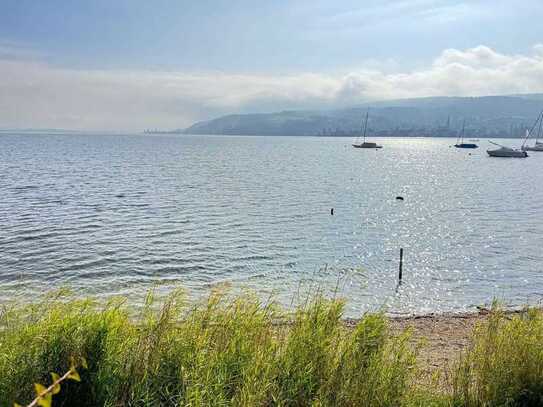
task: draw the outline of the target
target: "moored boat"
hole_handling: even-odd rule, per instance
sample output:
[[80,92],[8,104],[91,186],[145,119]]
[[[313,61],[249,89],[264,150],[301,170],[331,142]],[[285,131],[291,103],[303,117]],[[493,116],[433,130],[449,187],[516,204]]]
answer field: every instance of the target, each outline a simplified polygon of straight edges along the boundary
[[532,146],[523,146],[522,149],[524,151],[532,151],[543,152],[543,143],[539,143]]
[[352,145],[354,148],[375,149],[379,149],[383,147],[374,142],[366,142],[366,137],[368,118],[369,112],[369,108],[368,110],[365,117],[365,118],[363,134],[363,140],[364,141],[360,142],[358,137]]
[[491,143],[500,147],[500,148],[493,150],[487,150],[488,155],[492,157],[501,157],[520,158],[524,158],[528,157],[527,152],[519,149],[516,149],[500,145],[493,142],[489,142]]
[[374,142],[364,142],[362,143],[357,144],[353,144],[351,145],[355,148],[369,148],[378,149],[383,147]]
[[533,146],[524,145],[520,148],[524,151],[532,151],[543,152],[543,143],[538,140],[541,136],[543,120],[543,110],[538,117],[536,121],[530,130],[530,131],[526,130],[526,138],[525,143],[529,139],[531,135],[534,131],[536,126],[539,124],[537,134],[535,140],[535,142]]
[[458,143],[460,144],[455,144],[455,147],[458,148],[468,148],[473,149],[478,148],[478,145],[477,145],[473,143]]
[[462,129],[461,136],[457,138],[457,143],[453,146],[457,148],[473,149],[478,148],[478,145],[473,143],[464,143],[465,125],[465,120],[463,123]]

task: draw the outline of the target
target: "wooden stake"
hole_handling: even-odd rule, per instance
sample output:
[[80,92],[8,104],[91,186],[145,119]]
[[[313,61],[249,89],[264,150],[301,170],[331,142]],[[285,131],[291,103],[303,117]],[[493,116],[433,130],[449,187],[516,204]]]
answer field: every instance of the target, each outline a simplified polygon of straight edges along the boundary
[[399,283],[403,282],[402,281],[403,265],[403,248],[400,248],[400,254],[399,271]]

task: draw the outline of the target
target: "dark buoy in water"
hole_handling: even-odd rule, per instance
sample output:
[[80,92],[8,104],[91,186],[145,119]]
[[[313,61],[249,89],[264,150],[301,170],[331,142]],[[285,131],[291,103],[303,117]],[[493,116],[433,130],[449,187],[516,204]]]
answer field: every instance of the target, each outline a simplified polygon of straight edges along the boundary
[[405,199],[401,196],[397,196],[396,199],[397,200],[401,200],[402,201]]
[[333,216],[334,214],[334,208],[331,208],[330,214]]

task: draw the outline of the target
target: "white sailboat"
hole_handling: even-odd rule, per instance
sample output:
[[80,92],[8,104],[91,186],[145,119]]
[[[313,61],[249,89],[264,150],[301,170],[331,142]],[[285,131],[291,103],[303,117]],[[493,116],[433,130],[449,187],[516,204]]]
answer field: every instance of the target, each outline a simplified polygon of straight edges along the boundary
[[539,139],[541,135],[543,120],[543,110],[538,117],[538,118],[532,127],[532,128],[528,133],[528,129],[527,132],[526,137],[526,141],[530,136],[532,132],[538,124],[538,129],[534,145],[532,146],[523,145],[522,148],[523,151],[539,151],[539,152],[543,151],[543,142],[539,142]]
[[504,146],[494,142],[490,141],[489,142],[501,148],[493,150],[486,150],[490,157],[503,157],[520,158],[524,158],[528,157],[527,152],[520,149],[515,149],[510,147]]
[[[530,130],[526,132],[526,136],[519,150],[508,147],[489,141],[491,143],[500,147],[499,149],[493,150],[487,150],[488,154],[493,157],[508,157],[523,158],[528,157],[527,151],[543,151],[543,143],[540,143],[538,140],[541,130],[541,123],[543,120],[543,110],[538,116],[535,122]],[[527,146],[526,147],[526,143],[531,135],[534,131],[538,124],[539,124],[538,136],[533,147]]]
[[368,122],[369,108],[366,114],[364,126],[363,135],[363,140],[361,143],[359,140],[359,136],[352,145],[355,148],[378,149],[382,148],[382,146],[374,142],[367,142],[366,140],[367,124]]

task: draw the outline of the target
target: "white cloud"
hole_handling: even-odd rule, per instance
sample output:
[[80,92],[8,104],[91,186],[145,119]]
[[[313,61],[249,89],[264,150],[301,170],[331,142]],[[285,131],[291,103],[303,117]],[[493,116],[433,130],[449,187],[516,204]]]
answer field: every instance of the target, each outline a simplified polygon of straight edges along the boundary
[[443,51],[427,68],[418,71],[388,73],[377,69],[357,71],[341,75],[308,73],[282,76],[276,75],[239,75],[215,72],[198,74],[177,72],[84,70],[58,68],[45,63],[31,60],[0,59],[0,127],[49,127],[91,129],[141,129],[149,127],[174,128],[186,126],[197,120],[207,119],[218,115],[237,112],[348,106],[365,101],[413,97],[447,95],[451,96],[543,92],[543,45],[536,45],[530,55],[504,55],[484,46],[463,50],[448,49]]
[[456,64],[476,68],[498,68],[509,64],[519,57],[503,55],[496,52],[490,48],[485,46],[480,46],[464,51],[453,49],[445,49],[442,53],[434,62],[433,67],[444,67]]

